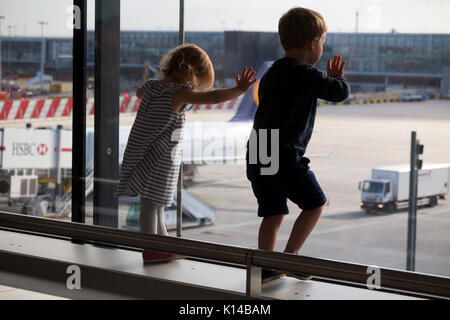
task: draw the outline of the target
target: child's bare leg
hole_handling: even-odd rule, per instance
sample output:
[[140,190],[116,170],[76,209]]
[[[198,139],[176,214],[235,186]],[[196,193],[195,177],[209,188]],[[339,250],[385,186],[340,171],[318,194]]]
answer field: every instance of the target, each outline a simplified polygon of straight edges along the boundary
[[259,249],[264,250],[268,250],[273,251],[275,248],[277,236],[283,219],[285,214],[280,214],[282,215],[277,215],[264,217],[261,223],[259,231],[258,240],[258,245]]
[[158,223],[157,226],[157,234],[167,236],[168,234],[165,223],[164,212],[164,206],[162,206],[158,209],[157,216]]
[[323,210],[323,207],[324,206],[310,210],[303,210],[299,216],[296,220],[292,229],[290,237],[287,244],[284,252],[297,254],[316,224]]
[[140,220],[139,218],[140,226],[140,231],[144,233],[156,234],[161,235],[168,235],[165,224],[164,213],[164,206],[149,199],[141,198],[140,203]]
[[142,233],[157,234],[157,208],[151,200],[147,199],[141,197],[140,202],[140,216],[139,218],[140,230]]

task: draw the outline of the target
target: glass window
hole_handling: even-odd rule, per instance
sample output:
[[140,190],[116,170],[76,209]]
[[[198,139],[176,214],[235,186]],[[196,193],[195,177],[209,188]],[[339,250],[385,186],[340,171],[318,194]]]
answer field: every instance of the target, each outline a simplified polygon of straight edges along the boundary
[[[373,5],[368,1],[361,2],[358,35],[355,31],[354,8],[350,3],[341,3],[343,16],[332,9],[335,2],[309,2],[310,8],[322,13],[328,25],[328,34],[322,57],[314,66],[320,71],[326,72],[328,59],[340,54],[348,61],[344,75],[351,88],[351,95],[337,105],[319,100],[315,125],[304,155],[312,161],[310,165],[327,198],[320,220],[299,253],[303,255],[404,269],[406,245],[397,230],[406,230],[407,210],[400,210],[394,214],[370,215],[361,206],[363,193],[354,191],[360,180],[377,179],[374,168],[397,167],[409,159],[409,139],[412,126],[417,130],[419,139],[426,144],[424,163],[449,163],[450,149],[441,147],[450,134],[448,100],[438,98],[448,94],[442,91],[440,75],[450,67],[449,54],[448,20],[432,15],[439,8],[425,0],[417,0],[422,11],[394,2],[377,4],[382,12],[388,10],[391,14],[382,17],[373,12]],[[13,182],[21,194],[20,198],[9,191],[1,194],[4,200],[11,200],[13,206],[4,205],[0,209],[45,217],[56,213],[58,218],[71,217],[65,206],[71,198],[72,180],[71,145],[73,30],[63,25],[56,15],[48,17],[48,24],[39,25],[11,10],[21,5],[31,12],[43,12],[36,1],[15,0],[16,6],[6,4],[2,12],[6,19],[2,29],[2,77],[13,83],[2,83],[2,96],[8,95],[8,99],[0,102],[0,127],[5,129],[2,139],[8,144],[2,154],[2,172],[15,179],[30,171],[37,189],[18,180]],[[185,227],[183,237],[242,246],[258,247],[258,230],[261,220],[257,217],[258,203],[247,177],[245,159],[246,144],[258,104],[262,104],[258,90],[263,90],[258,81],[249,91],[228,101],[192,105],[186,113],[181,157],[185,159],[182,177]],[[260,80],[272,63],[285,55],[277,31],[279,17],[295,4],[287,2],[262,1],[221,1],[185,0],[184,33],[185,42],[194,43],[208,53],[214,69],[214,88],[235,86],[235,77],[246,66],[254,66]],[[135,0],[120,2],[120,66],[101,66],[105,69],[118,67],[119,109],[119,170],[122,165],[130,131],[144,100],[138,90],[150,79],[163,79],[160,64],[162,57],[179,44],[179,0],[156,1]],[[438,207],[419,207],[421,226],[418,230],[417,262],[415,271],[450,276],[449,237],[447,219],[450,209],[447,190],[432,195],[438,200]],[[94,149],[95,85],[95,1],[89,1],[88,20],[87,79],[86,224],[94,224],[96,214],[109,208],[93,208],[94,175],[93,169]],[[123,198],[118,199],[117,228],[146,232],[140,229],[140,198]],[[293,224],[304,206],[287,201],[290,214],[285,217],[275,250],[284,251]],[[164,220],[169,235],[176,235],[176,197],[164,204]],[[186,155],[200,142],[202,164],[190,162]],[[29,204],[39,194],[44,196],[41,201],[56,202],[55,208]],[[380,182],[364,184],[364,189],[373,194],[384,187]],[[152,147],[168,145],[160,136],[140,154],[147,154]],[[413,21],[422,21],[433,29],[432,52],[428,48],[429,28]],[[15,33],[13,25],[28,25],[26,37]],[[419,174],[419,186],[434,178],[433,168],[430,174]],[[66,13],[67,2],[54,1],[55,10]],[[393,197],[403,190],[392,180],[390,186]],[[154,90],[146,95],[148,102],[163,91]],[[147,169],[139,168],[138,175],[148,178]],[[12,127],[12,123],[21,125],[20,134]],[[385,33],[394,27],[402,33]],[[406,202],[405,198],[399,197],[389,201]],[[155,165],[155,176],[164,172]],[[211,164],[210,158],[216,159],[222,164]],[[36,75],[43,70],[45,81]],[[151,190],[165,187],[164,181]],[[115,199],[112,192],[103,196]],[[202,209],[191,210],[193,203]],[[9,163],[4,156],[11,151]],[[178,164],[170,171],[178,172]],[[178,191],[169,189],[171,196]],[[53,157],[55,148],[59,159]],[[41,26],[45,36],[41,40]],[[395,179],[387,175],[382,179]]]
[[411,36],[407,36],[406,41],[406,45],[410,47],[414,46],[413,45],[414,38]]
[[389,46],[394,46],[395,44],[395,37],[393,35],[389,35],[387,39],[387,42]]
[[383,184],[380,182],[374,182],[366,181],[364,184],[363,190],[364,192],[377,193],[381,193],[383,189]]

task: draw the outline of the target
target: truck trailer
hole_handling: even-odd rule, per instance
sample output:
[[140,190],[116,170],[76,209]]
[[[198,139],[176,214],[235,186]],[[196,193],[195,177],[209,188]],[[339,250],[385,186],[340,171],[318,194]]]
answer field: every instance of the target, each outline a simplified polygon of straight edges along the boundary
[[[409,204],[409,194],[410,166],[407,164],[394,166],[377,168],[372,169],[372,177],[359,183],[359,188],[361,191],[361,201],[360,206],[367,212],[375,211],[394,212],[398,209],[408,208]],[[446,163],[424,163],[421,170],[418,171],[418,176],[417,205],[432,207],[438,205],[438,199],[444,199],[449,189],[449,172],[450,164]]]

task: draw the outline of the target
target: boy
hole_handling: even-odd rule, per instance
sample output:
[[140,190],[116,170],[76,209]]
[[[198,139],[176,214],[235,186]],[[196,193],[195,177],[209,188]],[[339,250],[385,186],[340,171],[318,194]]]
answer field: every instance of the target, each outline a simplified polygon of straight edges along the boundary
[[[341,56],[335,56],[333,60],[328,59],[327,72],[325,76],[313,66],[321,57],[327,29],[324,19],[318,12],[302,8],[293,8],[280,18],[278,31],[285,56],[275,62],[262,78],[258,88],[259,105],[255,115],[253,127],[260,148],[262,143],[266,145],[265,150],[279,151],[279,166],[276,174],[264,174],[265,161],[261,161],[260,156],[252,156],[252,150],[257,147],[251,138],[247,145],[247,175],[258,202],[258,216],[263,217],[259,230],[258,243],[259,249],[274,251],[277,235],[284,216],[288,214],[287,199],[297,204],[302,211],[294,224],[284,252],[296,255],[316,224],[327,200],[313,173],[308,167],[309,159],[303,156],[312,133],[315,119],[317,98],[329,101],[338,102],[345,100],[349,94],[349,88],[343,76],[346,61],[341,61]],[[275,271],[262,269],[262,283],[285,275]],[[270,145],[272,138],[264,138],[274,133],[277,130],[278,146]],[[297,273],[288,275],[304,280],[312,279],[310,275]],[[266,129],[267,133],[259,135],[261,129]]]

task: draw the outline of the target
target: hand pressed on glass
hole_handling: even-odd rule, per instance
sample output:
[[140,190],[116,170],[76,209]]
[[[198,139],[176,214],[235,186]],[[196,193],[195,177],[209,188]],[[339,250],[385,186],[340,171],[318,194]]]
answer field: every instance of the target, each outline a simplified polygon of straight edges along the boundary
[[326,76],[333,77],[334,77],[338,76],[343,77],[344,73],[344,68],[347,62],[347,60],[343,60],[341,63],[341,56],[334,56],[333,61],[330,60],[332,59],[328,59]]
[[245,92],[248,90],[251,85],[257,81],[257,78],[252,79],[255,75],[256,73],[252,67],[248,68],[244,66],[244,69],[241,75],[242,76],[236,75],[235,77],[236,83],[236,87]]

